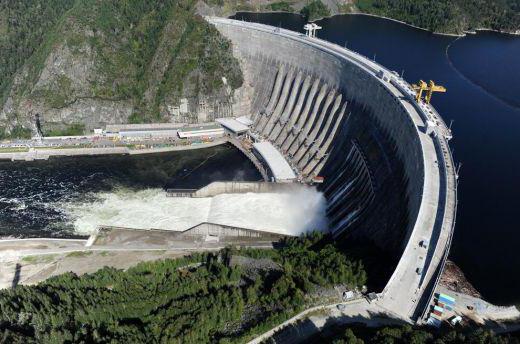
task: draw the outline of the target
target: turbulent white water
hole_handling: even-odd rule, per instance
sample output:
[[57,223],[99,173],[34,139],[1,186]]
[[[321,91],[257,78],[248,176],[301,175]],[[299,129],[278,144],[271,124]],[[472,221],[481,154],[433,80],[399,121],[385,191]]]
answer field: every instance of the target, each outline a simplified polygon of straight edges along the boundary
[[137,191],[122,189],[112,192],[103,192],[94,194],[96,201],[80,203],[65,203],[58,205],[73,222],[75,230],[78,234],[90,234],[99,226],[116,226],[143,229],[160,229],[182,231],[203,222],[208,222],[251,229],[262,230],[294,235],[313,230],[326,230],[326,201],[322,194],[313,189],[304,188],[288,193],[266,193],[224,194],[209,198],[169,198],[162,189],[152,189]]

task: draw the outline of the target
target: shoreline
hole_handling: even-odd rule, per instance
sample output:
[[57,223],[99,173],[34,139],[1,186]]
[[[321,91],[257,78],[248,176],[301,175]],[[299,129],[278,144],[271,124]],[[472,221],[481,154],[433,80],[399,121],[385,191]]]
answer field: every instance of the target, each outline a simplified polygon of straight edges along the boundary
[[451,37],[463,37],[467,35],[465,34],[449,33],[437,32],[426,29],[397,19],[379,15],[368,13],[359,12],[355,13],[350,13],[340,14],[343,15],[357,15],[373,17],[391,21],[399,23],[419,30],[424,31],[431,33],[435,35]]
[[485,28],[477,28],[479,29],[474,29],[475,33],[482,32],[493,32],[495,33],[507,35],[507,36],[520,37],[520,29],[515,32],[503,31],[493,29]]
[[[462,37],[466,35],[433,32],[427,29],[416,26],[396,19],[379,15],[367,13],[357,12],[353,12],[351,13],[340,13],[332,14],[328,16],[321,17],[309,22],[314,22],[319,21],[325,19],[329,19],[338,16],[358,16],[358,15],[378,18],[395,22],[417,29],[424,31],[429,32],[436,35],[458,37]],[[305,19],[305,17],[301,14],[296,12],[280,11],[236,11],[227,17],[235,16],[239,13],[260,14],[270,14],[285,13],[299,16]]]
[[[516,32],[503,31],[487,28],[481,28],[469,30],[466,30],[462,33],[448,33],[432,31],[403,21],[401,20],[384,16],[375,14],[359,12],[352,12],[348,13],[340,13],[332,14],[328,16],[321,17],[310,22],[314,22],[339,16],[365,16],[377,18],[391,21],[408,26],[409,27],[423,31],[428,32],[434,35],[459,38],[467,36],[478,34],[479,32],[483,32],[488,31],[515,37],[520,37],[520,29]],[[271,14],[282,13],[293,14],[301,17],[305,20],[305,17],[299,13],[295,12],[281,11],[235,11],[227,17],[235,16],[239,13],[262,14]]]

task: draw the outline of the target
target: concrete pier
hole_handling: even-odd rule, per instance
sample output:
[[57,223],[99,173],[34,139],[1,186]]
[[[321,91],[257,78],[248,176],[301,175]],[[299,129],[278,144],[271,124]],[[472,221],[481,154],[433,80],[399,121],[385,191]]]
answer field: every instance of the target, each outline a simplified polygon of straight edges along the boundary
[[[325,141],[320,147],[318,151],[313,158],[313,160],[309,161],[307,165],[302,172],[304,176],[317,176],[324,166],[328,159],[327,151],[329,151],[338,129],[344,118],[347,105],[347,103],[343,103],[342,107],[339,114],[335,120],[334,125],[328,136],[326,136],[325,130],[317,141],[321,143],[324,139]],[[330,126],[330,123],[327,123],[327,126]]]
[[297,123],[288,129],[289,130],[289,134],[284,142],[282,146],[282,151],[288,151],[305,125],[307,119],[315,96],[319,86],[319,80],[315,79],[313,83],[308,96],[305,100],[305,105],[299,116]]
[[[336,92],[333,90],[331,90],[328,95],[320,112],[315,123],[314,122],[312,130],[305,136],[305,139],[297,152],[293,158],[294,163],[302,167],[300,163],[303,157],[306,153],[309,148],[313,145],[318,134],[326,117],[331,116],[332,118],[332,115],[328,113],[329,108],[334,98]],[[309,159],[307,157],[306,161]]]
[[294,76],[294,69],[290,69],[286,77],[284,85],[282,91],[281,95],[273,112],[266,124],[263,128],[257,128],[259,132],[261,132],[263,136],[268,137],[274,125],[278,120],[283,110],[287,100],[288,95],[292,85]]
[[319,93],[314,103],[313,108],[302,129],[298,134],[295,140],[289,149],[288,154],[295,157],[295,162],[299,158],[296,156],[304,153],[298,153],[300,148],[304,143],[307,138],[312,127],[315,122],[328,89],[328,86],[326,85],[322,85]]

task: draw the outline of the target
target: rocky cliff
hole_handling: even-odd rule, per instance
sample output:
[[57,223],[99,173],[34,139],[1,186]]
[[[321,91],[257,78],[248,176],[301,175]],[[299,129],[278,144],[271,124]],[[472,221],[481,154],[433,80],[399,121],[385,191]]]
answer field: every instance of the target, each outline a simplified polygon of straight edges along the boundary
[[[193,0],[139,0],[135,1],[53,0],[49,2],[70,7],[65,11],[53,10],[50,14],[59,18],[25,18],[29,9],[38,17],[38,11],[50,7],[49,3],[41,0],[28,0],[34,7],[19,9],[9,2],[1,5],[7,16],[1,16],[0,29],[4,34],[0,39],[0,61],[21,61],[11,74],[6,68],[0,69],[2,79],[0,103],[0,134],[8,136],[22,128],[34,130],[34,117],[39,113],[43,131],[59,132],[72,126],[83,125],[87,130],[110,123],[163,121],[186,122],[200,122],[231,114],[234,92],[242,83],[242,75],[238,62],[233,58],[230,43],[201,17],[195,14]],[[33,40],[15,41],[16,37],[37,37]]]

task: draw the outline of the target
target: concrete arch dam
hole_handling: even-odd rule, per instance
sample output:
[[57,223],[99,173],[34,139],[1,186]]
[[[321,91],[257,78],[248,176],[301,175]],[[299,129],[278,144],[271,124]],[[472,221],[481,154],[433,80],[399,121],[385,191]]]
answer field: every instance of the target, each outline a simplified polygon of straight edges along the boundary
[[282,153],[302,180],[310,180],[317,176],[324,176],[324,182],[321,187],[327,199],[327,213],[331,230],[338,239],[349,236],[368,238],[377,244],[399,254],[400,260],[385,288],[379,295],[378,304],[405,318],[415,320],[421,319],[430,300],[449,251],[456,213],[456,174],[448,141],[452,135],[437,112],[429,105],[415,102],[412,87],[395,73],[360,55],[331,43],[290,31],[259,24],[212,17],[207,18],[220,32],[232,42],[234,55],[240,62],[244,77],[243,86],[235,92],[233,111],[236,116],[248,115],[253,122],[253,133],[262,139],[267,140]]

